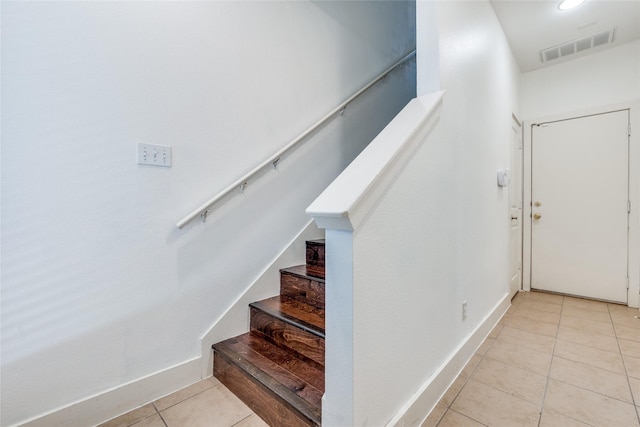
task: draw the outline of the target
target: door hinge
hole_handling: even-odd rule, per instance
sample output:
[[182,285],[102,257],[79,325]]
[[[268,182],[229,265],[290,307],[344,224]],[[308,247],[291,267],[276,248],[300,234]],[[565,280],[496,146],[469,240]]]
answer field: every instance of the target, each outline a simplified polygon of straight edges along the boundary
[[626,289],[628,290],[630,286],[630,279],[628,276],[626,279],[626,286],[627,284]]
[[628,136],[631,136],[631,124],[629,124],[628,127]]
[[631,211],[631,203],[629,199],[627,202],[627,213],[630,213]]

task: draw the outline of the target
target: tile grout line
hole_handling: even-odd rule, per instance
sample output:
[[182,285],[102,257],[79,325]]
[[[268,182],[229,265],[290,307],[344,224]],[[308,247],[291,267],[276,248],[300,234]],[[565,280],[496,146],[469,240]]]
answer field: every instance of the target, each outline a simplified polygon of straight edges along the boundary
[[631,394],[632,404],[635,409],[637,421],[640,426],[640,412],[637,405],[640,404],[640,402],[636,403],[635,397],[633,391],[631,384],[629,373],[625,359],[622,353],[622,350],[620,346],[620,341],[619,343],[620,338],[618,337],[610,307],[608,304],[607,307],[611,321],[614,327],[613,327],[617,345],[622,362],[625,373],[625,375],[630,394]]
[[[461,388],[451,400],[451,402],[447,405],[446,409],[436,424],[436,427],[440,426],[441,423],[444,418],[449,410],[453,411],[462,415],[484,426],[484,424],[474,419],[451,408],[451,407],[466,385],[471,377],[473,373],[484,359],[486,352],[480,357],[480,360],[470,373],[468,378],[464,382]],[[485,338],[478,348],[488,339],[494,329],[498,326],[500,322],[507,314],[505,313],[496,324],[492,329],[490,333]],[[461,373],[467,366],[465,365],[451,385],[459,378]],[[471,360],[477,353],[478,349],[476,350],[467,363],[468,364]],[[496,338],[501,333],[502,329],[497,333]],[[494,340],[493,342],[495,342],[495,337]],[[493,345],[493,343],[490,344]]]
[[551,354],[551,359],[547,373],[547,377],[540,407],[540,412],[538,422],[538,427],[540,427],[540,425],[544,411],[550,379],[551,379],[550,374],[554,363],[555,351],[558,339],[558,335],[560,326],[560,323],[564,309],[564,297],[562,297],[562,302],[560,312],[560,317],[558,321],[558,325],[554,339],[553,346]]
[[[489,334],[474,353],[467,363],[469,363],[475,355],[479,355],[480,359],[474,368],[470,372],[468,377],[456,395],[452,399],[446,410],[436,424],[436,427],[440,426],[448,411],[453,411],[474,421],[483,426],[487,427],[485,424],[468,415],[461,412],[457,411],[451,407],[470,380],[473,374],[485,358],[486,355],[501,333],[504,327],[504,322],[500,324],[507,316],[511,316],[507,311],[496,324]],[[477,352],[480,347],[486,340],[490,338],[491,332],[498,326],[503,326],[494,338],[490,339],[494,340],[484,354],[480,355]],[[463,371],[466,367],[466,364],[463,369]],[[510,305],[514,308],[513,304]],[[457,380],[460,374],[458,374]]]
[[165,427],[168,427],[168,425],[164,419],[162,415],[155,404],[155,402],[152,402],[152,405],[155,410],[157,414],[160,418]]
[[[221,385],[221,383],[220,383],[213,385],[183,399],[170,405],[165,408],[161,410],[164,411],[168,409],[172,408],[184,402],[201,394],[205,392]],[[159,400],[167,397],[179,392],[184,389],[184,388],[183,388],[175,392],[165,396],[152,402],[155,408],[155,403]],[[157,410],[157,408],[155,409],[160,413],[161,411]],[[191,386],[187,386],[186,388],[190,387]],[[205,380],[200,380],[203,381]]]

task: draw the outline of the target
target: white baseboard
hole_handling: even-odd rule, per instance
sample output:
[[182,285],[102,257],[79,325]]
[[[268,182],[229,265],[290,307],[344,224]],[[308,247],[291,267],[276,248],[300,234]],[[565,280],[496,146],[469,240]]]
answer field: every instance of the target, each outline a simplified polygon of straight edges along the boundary
[[201,358],[198,357],[123,385],[95,395],[13,426],[11,427],[81,427],[94,426],[144,405],[166,395],[201,380]]
[[187,361],[131,382],[81,400],[9,427],[81,427],[94,426],[130,411],[212,375],[212,355],[211,344],[248,331],[248,303],[279,293],[279,268],[305,262],[305,240],[320,238],[323,233],[310,221],[304,228],[262,273],[213,325],[202,338],[202,356]]
[[420,389],[387,424],[387,427],[395,426],[399,427],[420,426],[454,381],[478,348],[510,306],[511,301],[508,294],[506,294],[493,309],[465,340],[456,348],[450,357],[424,384]]

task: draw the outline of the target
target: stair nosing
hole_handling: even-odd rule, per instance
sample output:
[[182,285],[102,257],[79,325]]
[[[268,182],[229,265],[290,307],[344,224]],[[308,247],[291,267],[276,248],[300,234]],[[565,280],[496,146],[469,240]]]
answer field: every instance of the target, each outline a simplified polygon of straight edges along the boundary
[[[268,314],[268,315],[292,325],[302,330],[320,338],[325,339],[325,331],[320,329],[316,326],[311,324],[287,315],[278,310],[274,310],[261,304],[262,301],[257,301],[249,304],[249,306]],[[282,296],[279,298],[285,298],[294,301],[294,299]]]
[[297,268],[304,267],[306,270],[306,265],[302,264],[304,265],[299,265],[280,269],[280,273],[284,273],[294,275],[302,278],[311,280],[319,282],[324,284],[326,283],[325,278],[311,275],[304,273],[300,273],[292,269]]
[[[213,350],[226,359],[229,363],[233,363],[249,375],[249,377],[256,380],[266,388],[281,398],[286,404],[309,420],[316,424],[320,424],[321,416],[321,410],[318,409],[308,401],[301,397],[278,381],[273,381],[273,377],[249,361],[243,356],[228,348],[226,340],[212,345]],[[274,345],[267,341],[270,345]]]

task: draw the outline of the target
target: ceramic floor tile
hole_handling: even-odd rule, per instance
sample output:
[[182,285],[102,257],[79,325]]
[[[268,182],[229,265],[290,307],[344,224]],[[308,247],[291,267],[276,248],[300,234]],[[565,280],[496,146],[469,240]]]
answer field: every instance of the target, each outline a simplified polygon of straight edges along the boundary
[[489,358],[484,358],[471,377],[474,380],[482,383],[493,388],[523,399],[540,406],[542,402],[547,381],[546,376],[536,374],[530,371],[512,366]]
[[640,342],[620,339],[618,341],[620,348],[621,353],[624,355],[628,355],[634,357],[640,357]]
[[555,339],[552,337],[531,333],[526,331],[505,326],[501,332],[497,339],[499,341],[512,343],[537,351],[549,354],[552,354],[555,344]]
[[459,375],[461,377],[465,379],[468,379],[474,371],[479,364],[482,359],[482,355],[474,354],[470,360],[467,363]]
[[232,426],[235,427],[269,427],[268,424],[263,421],[258,415],[254,414],[252,414],[252,415],[244,419],[238,423]]
[[519,306],[519,308],[525,308],[539,311],[555,313],[560,313],[562,310],[562,305],[540,301],[534,300],[523,300]]
[[539,322],[534,320],[517,317],[512,317],[505,322],[505,326],[507,326],[533,333],[547,336],[556,337],[558,325],[544,322]]
[[518,305],[524,300],[526,292],[520,291],[516,293],[512,299],[511,303],[516,306]]
[[630,385],[634,399],[634,402],[636,406],[640,406],[640,379],[633,378],[629,378]]
[[516,426],[527,427],[537,427],[539,419],[539,406],[470,379],[458,396],[450,408],[472,419],[488,426],[498,427],[503,426],[508,427]]
[[440,403],[448,407],[453,402],[460,392],[467,381],[467,378],[463,378],[458,376],[452,384],[447,390],[441,399]]
[[564,305],[562,312],[562,316],[570,316],[590,320],[602,322],[612,322],[612,317],[608,311],[598,311]]
[[495,340],[496,339],[490,338],[486,338],[476,351],[476,354],[479,355],[483,356],[488,350],[491,346]]
[[557,339],[596,348],[607,351],[615,352],[619,351],[618,341],[613,336],[584,331],[577,329],[569,328],[561,325],[558,330]]
[[573,297],[565,297],[564,302],[565,306],[581,308],[590,310],[604,312],[609,313],[608,304],[603,302],[585,299]]
[[640,342],[640,331],[639,329],[617,324],[614,325],[616,335],[618,339],[623,339]]
[[633,403],[628,381],[626,375],[611,373],[613,372],[558,357],[554,357],[552,363],[550,374],[551,378],[593,391],[628,403]]
[[453,410],[449,410],[438,425],[438,427],[483,427],[484,424],[479,423],[472,419]]
[[629,314],[624,314],[612,313],[611,316],[614,325],[619,325],[624,326],[638,330],[640,330],[640,319],[635,316],[639,316],[637,313],[633,315]]
[[220,384],[216,378],[212,376],[204,380],[195,383],[178,391],[154,401],[155,408],[160,412],[201,392]]
[[587,424],[566,416],[547,409],[544,409],[543,413],[542,413],[540,422],[539,427],[592,427],[592,424]]
[[499,334],[504,326],[503,324],[497,324],[492,330],[488,336],[488,338],[496,338]]
[[563,304],[564,297],[560,295],[534,291],[529,292],[527,298],[530,300],[532,300],[544,302],[558,304]]
[[560,317],[560,313],[554,313],[545,311],[541,311],[532,309],[524,308],[520,305],[512,315],[511,318],[519,318],[523,319],[532,320],[536,322],[541,322],[550,323],[556,325],[559,323]]
[[202,392],[161,412],[161,414],[168,427],[228,427],[233,425],[251,415],[252,411],[234,395],[222,385],[219,385]]
[[441,403],[438,403],[429,414],[427,418],[420,427],[436,427],[442,418],[445,413],[447,412],[448,408],[447,406]]
[[144,419],[132,425],[131,427],[165,427],[165,425],[163,421],[160,416],[161,415],[156,414]]
[[638,315],[640,314],[640,310],[637,308],[629,307],[623,304],[609,303],[608,306],[610,312],[613,313],[630,313]]
[[624,367],[622,363],[622,356],[618,353],[610,352],[591,347],[560,340],[558,340],[555,348],[554,355],[560,357],[621,374],[625,374]]
[[551,355],[531,350],[516,344],[496,340],[485,356],[486,357],[520,368],[531,371],[540,375],[548,375],[549,368],[551,363]]
[[594,426],[621,426],[630,427],[639,425],[637,415],[633,405],[559,381],[550,378],[544,405],[548,409],[555,412]]
[[98,427],[128,427],[137,422],[157,413],[155,409],[152,404],[148,404],[141,407],[131,411],[111,420],[99,425]]
[[630,356],[626,355],[623,355],[624,363],[626,367],[627,375],[636,379],[640,379],[640,358]]
[[560,321],[560,326],[563,326],[588,332],[597,333],[605,335],[615,336],[614,328],[612,323],[610,320],[603,322],[595,320],[591,320],[570,316],[566,316],[563,314]]
[[504,317],[508,317],[515,313],[515,312],[519,310],[519,306],[514,305],[510,305],[509,307],[503,316]]

